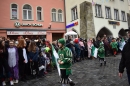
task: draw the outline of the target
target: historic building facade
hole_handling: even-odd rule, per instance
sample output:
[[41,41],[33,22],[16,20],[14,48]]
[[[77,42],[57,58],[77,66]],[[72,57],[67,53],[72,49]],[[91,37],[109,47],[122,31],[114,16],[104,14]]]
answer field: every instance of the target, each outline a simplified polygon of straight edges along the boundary
[[65,0],[66,10],[66,25],[67,31],[72,30],[76,32],[83,38],[96,38],[98,36],[102,37],[105,33],[108,36],[115,37],[122,36],[126,36],[125,29],[128,29],[127,14],[128,12],[129,14],[128,1],[129,0]]
[[0,4],[0,12],[1,10],[0,17],[0,36],[9,37],[12,39],[16,38],[20,35],[23,35],[24,37],[31,38],[45,38],[50,41],[56,40],[57,39],[63,37],[63,36],[65,32],[65,25],[64,4],[64,0],[5,0],[7,1],[2,1]]

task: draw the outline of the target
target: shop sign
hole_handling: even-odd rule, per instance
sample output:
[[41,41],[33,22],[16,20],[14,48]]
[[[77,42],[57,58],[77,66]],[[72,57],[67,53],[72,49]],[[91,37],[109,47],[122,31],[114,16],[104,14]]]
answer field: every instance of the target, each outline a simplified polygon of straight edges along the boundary
[[109,24],[114,25],[120,25],[120,22],[113,21],[109,21],[108,20]]
[[69,27],[77,26],[78,25],[78,21],[76,22],[75,22],[66,26],[66,28],[71,28]]
[[46,35],[46,32],[44,31],[7,31],[7,35]]
[[14,26],[18,28],[21,26],[22,27],[42,27],[43,25],[42,24],[32,23],[25,23],[16,22],[15,21]]

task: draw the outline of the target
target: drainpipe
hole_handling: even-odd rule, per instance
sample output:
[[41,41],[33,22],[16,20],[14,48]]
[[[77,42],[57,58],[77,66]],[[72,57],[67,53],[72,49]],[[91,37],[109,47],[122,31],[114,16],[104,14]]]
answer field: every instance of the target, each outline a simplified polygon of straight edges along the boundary
[[67,32],[66,25],[66,4],[65,0],[64,1],[64,16],[65,28],[66,33]]

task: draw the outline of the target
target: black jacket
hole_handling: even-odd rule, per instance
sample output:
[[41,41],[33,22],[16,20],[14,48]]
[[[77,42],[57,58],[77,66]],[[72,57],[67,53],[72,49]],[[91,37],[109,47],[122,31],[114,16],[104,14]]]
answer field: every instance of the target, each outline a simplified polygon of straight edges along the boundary
[[19,60],[19,61],[20,64],[24,63],[24,59],[25,61],[23,54],[23,48],[18,48]]
[[124,47],[122,52],[122,56],[119,66],[119,72],[122,73],[124,72],[124,68],[128,69],[127,70],[127,74],[128,72],[130,75],[130,38]]

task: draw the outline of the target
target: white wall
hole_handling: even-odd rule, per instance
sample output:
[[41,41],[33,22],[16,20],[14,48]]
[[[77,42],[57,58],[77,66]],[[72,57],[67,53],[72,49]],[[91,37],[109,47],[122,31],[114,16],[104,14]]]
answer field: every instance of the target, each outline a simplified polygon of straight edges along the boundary
[[[109,25],[108,23],[109,19],[105,19],[106,18],[105,11],[105,6],[111,7],[111,15],[114,22],[114,8],[119,10],[119,16],[120,20],[122,19],[121,15],[121,11],[125,11],[126,15],[126,21],[127,19],[127,13],[129,13],[128,2],[127,0],[122,1],[118,0],[116,0],[112,1],[108,0],[108,2],[101,2],[101,0],[93,0],[95,3],[102,5],[102,12],[104,19],[103,18],[96,18],[95,15],[95,6],[93,6],[93,16],[94,20],[95,30],[96,36],[100,30],[101,29],[104,27],[108,28],[113,34],[114,37],[118,37],[118,32],[121,31],[119,30],[123,28],[126,29],[128,28],[128,23],[126,22],[118,21],[116,22],[120,22],[120,25],[115,27],[117,28],[115,29],[113,29],[113,25]],[[74,21],[72,21],[71,14],[71,9],[76,6],[77,6],[78,16],[78,18],[80,18],[80,4],[85,1],[87,1],[91,2],[92,0],[66,0],[66,21],[67,25],[72,23],[76,21],[78,21],[79,23],[79,25],[77,26],[76,26],[66,29],[69,30],[73,28],[76,29],[79,35],[80,35],[80,25],[80,21],[79,21],[80,19],[78,19]]]

